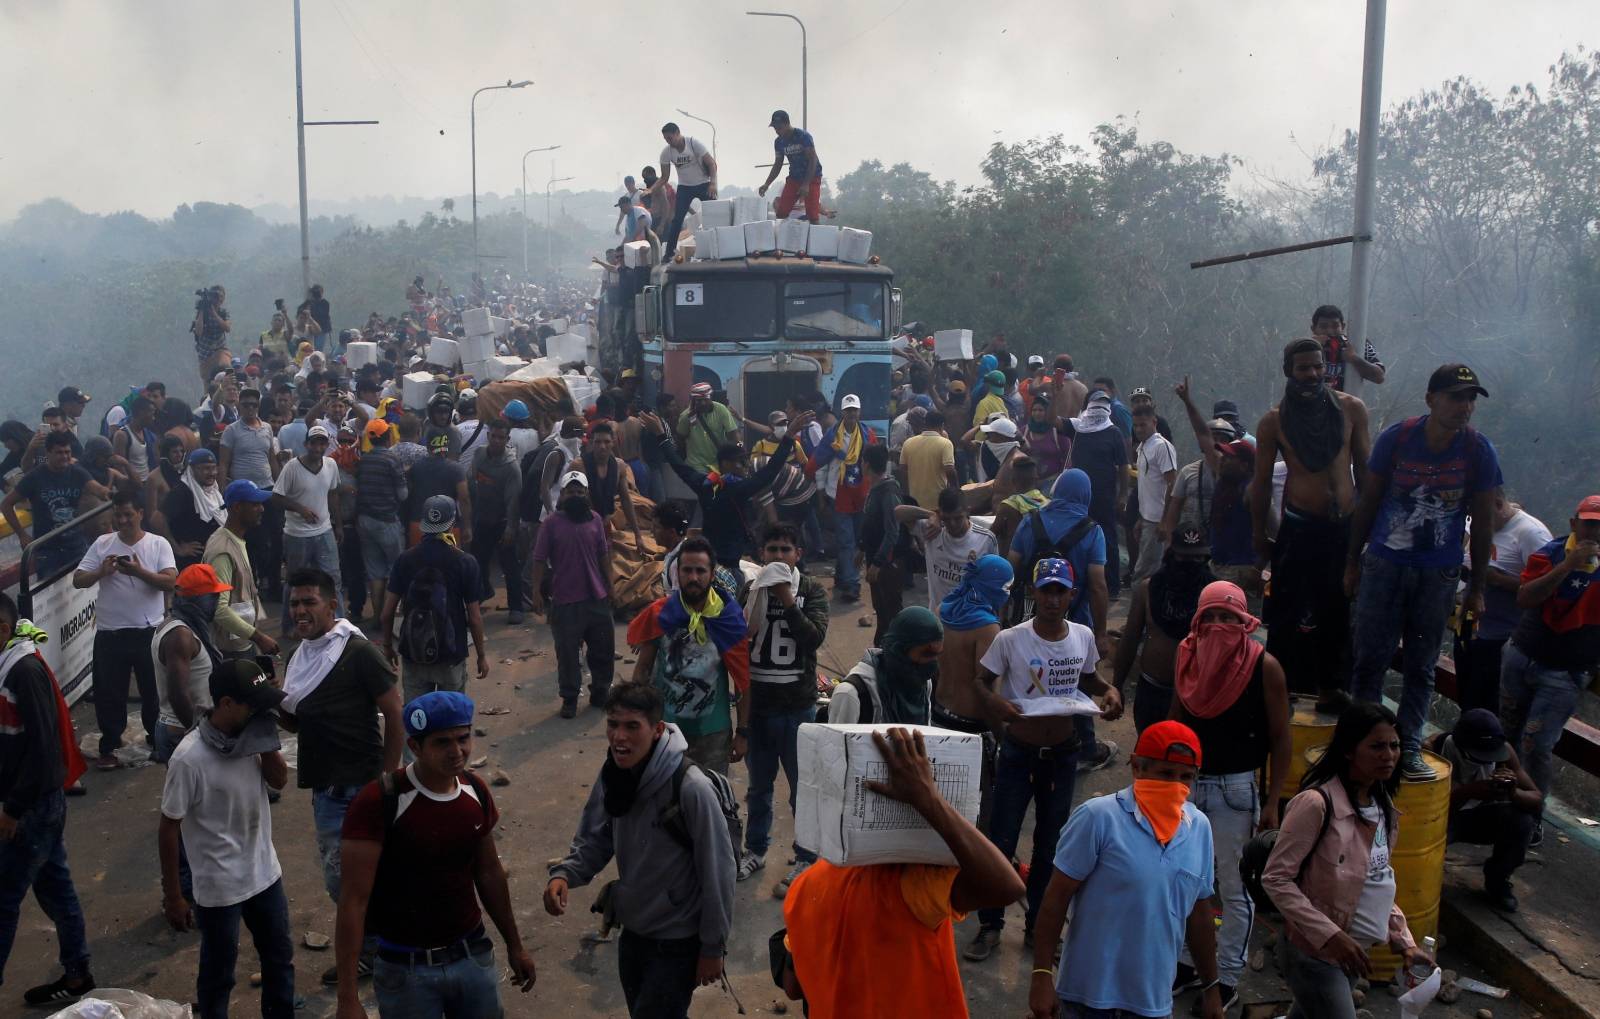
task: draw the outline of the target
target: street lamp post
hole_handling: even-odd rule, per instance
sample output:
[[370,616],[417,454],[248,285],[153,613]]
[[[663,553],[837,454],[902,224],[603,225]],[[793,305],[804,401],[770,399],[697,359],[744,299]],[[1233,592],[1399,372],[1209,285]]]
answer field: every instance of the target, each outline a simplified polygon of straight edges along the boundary
[[528,243],[527,220],[527,187],[526,160],[529,155],[541,152],[553,151],[560,148],[560,145],[549,146],[531,149],[524,153],[522,161],[522,236],[524,283],[528,277]]
[[808,129],[807,116],[808,103],[807,84],[807,36],[806,29],[800,18],[792,14],[782,12],[746,11],[747,15],[786,18],[793,20],[799,26],[802,33],[802,129]]
[[[571,176],[557,178],[553,177],[547,182],[546,193],[546,225],[547,247],[547,270],[550,274],[551,290],[554,291],[555,275],[553,263],[552,227],[550,209],[551,188],[553,184],[573,180]],[[554,172],[554,166],[552,160],[552,175]]]
[[484,91],[503,89],[520,89],[534,83],[529,79],[514,83],[508,79],[504,85],[488,86],[477,89],[472,95],[469,105],[470,121],[472,180],[472,215],[474,254],[474,268],[476,273],[481,270],[481,263],[479,258],[477,208],[475,126],[475,102],[478,95]]
[[689,119],[695,120],[706,124],[711,128],[713,136],[712,153],[714,159],[716,158],[717,142],[716,143],[717,131],[716,126],[710,120],[695,115],[683,109],[679,108],[676,112]]

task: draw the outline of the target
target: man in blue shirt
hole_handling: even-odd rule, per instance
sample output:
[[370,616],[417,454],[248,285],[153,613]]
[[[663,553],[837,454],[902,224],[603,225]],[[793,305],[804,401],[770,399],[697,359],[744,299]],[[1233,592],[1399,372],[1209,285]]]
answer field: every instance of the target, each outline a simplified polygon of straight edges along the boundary
[[1488,566],[1493,559],[1494,499],[1503,481],[1494,446],[1469,425],[1478,395],[1489,396],[1471,367],[1455,363],[1441,366],[1430,377],[1426,399],[1429,413],[1385,428],[1372,447],[1368,479],[1352,517],[1345,580],[1346,595],[1355,597],[1355,658],[1352,695],[1359,701],[1380,701],[1384,676],[1404,633],[1403,687],[1398,714],[1402,740],[1401,772],[1406,779],[1428,780],[1435,776],[1419,752],[1433,688],[1434,665],[1452,609],[1460,573],[1462,538],[1470,514],[1472,576],[1463,600],[1463,610],[1481,617]]
[[764,197],[787,159],[789,171],[782,193],[775,203],[774,211],[778,220],[787,219],[797,201],[803,194],[805,200],[806,218],[812,225],[819,222],[821,210],[820,200],[821,166],[815,150],[813,137],[806,131],[791,124],[788,113],[780,109],[772,114],[769,124],[776,133],[774,145],[776,157],[765,183],[757,190]]
[[[1180,947],[1187,941],[1202,988],[1202,1016],[1217,1019],[1224,1015],[1216,962],[1216,933],[1209,903],[1214,877],[1213,839],[1209,820],[1187,800],[1201,761],[1200,741],[1189,727],[1169,719],[1145,729],[1131,759],[1132,785],[1112,795],[1089,799],[1072,814],[1058,840],[1053,870],[1036,921],[1029,1003],[1033,1019],[1092,1019],[1120,1012],[1132,1016],[1165,1017],[1173,1014],[1173,981]],[[1071,903],[1073,915],[1057,970],[1056,946]]]

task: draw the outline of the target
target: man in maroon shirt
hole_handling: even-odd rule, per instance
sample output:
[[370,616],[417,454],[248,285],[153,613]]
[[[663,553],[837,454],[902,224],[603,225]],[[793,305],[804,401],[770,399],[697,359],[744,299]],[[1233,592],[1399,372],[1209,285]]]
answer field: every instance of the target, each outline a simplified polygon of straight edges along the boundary
[[[597,707],[604,703],[614,675],[615,640],[611,606],[611,568],[605,520],[591,508],[588,478],[579,470],[570,470],[560,478],[559,512],[544,519],[534,546],[531,584],[534,612],[548,615],[556,650],[562,718],[575,718],[582,679],[580,651],[586,648],[591,681],[590,704]],[[549,593],[543,589],[547,574],[549,578]]]
[[380,1014],[461,1019],[498,1019],[501,1013],[492,943],[484,930],[480,901],[503,937],[514,983],[527,993],[535,982],[535,963],[519,937],[505,871],[490,833],[500,817],[486,785],[465,770],[472,751],[473,702],[462,692],[435,690],[410,701],[402,712],[414,763],[368,784],[350,805],[342,832],[342,885],[337,921],[338,1019],[365,1019],[356,980],[364,930],[379,939],[373,979]]

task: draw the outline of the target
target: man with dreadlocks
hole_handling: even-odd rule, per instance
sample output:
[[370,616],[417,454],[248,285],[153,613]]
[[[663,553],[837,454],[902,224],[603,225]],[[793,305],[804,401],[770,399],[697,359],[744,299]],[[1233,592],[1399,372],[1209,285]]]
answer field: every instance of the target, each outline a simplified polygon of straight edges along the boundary
[[1176,656],[1179,644],[1188,634],[1203,588],[1216,580],[1208,561],[1209,549],[1199,528],[1189,527],[1177,532],[1164,555],[1162,566],[1150,577],[1135,585],[1129,611],[1114,658],[1113,685],[1121,693],[1134,669],[1138,668],[1138,684],[1131,704],[1137,733],[1168,717],[1173,697]]
[[[1358,399],[1330,388],[1325,381],[1322,345],[1313,338],[1292,340],[1284,349],[1282,369],[1287,379],[1283,400],[1263,416],[1256,430],[1258,443],[1250,495],[1254,547],[1259,569],[1271,568],[1271,596],[1263,613],[1269,629],[1267,648],[1282,664],[1294,692],[1318,692],[1320,710],[1337,710],[1343,698],[1348,661],[1349,604],[1345,591],[1341,551],[1347,547],[1356,487],[1365,487],[1369,446],[1367,407]],[[1275,540],[1271,538],[1272,471],[1279,455],[1287,466],[1282,512]]]

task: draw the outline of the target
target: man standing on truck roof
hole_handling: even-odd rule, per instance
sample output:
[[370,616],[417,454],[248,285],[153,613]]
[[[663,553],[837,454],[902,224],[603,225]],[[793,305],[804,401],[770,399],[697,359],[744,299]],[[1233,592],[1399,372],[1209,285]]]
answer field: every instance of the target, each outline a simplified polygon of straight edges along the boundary
[[667,122],[661,132],[666,144],[661,153],[659,179],[645,190],[646,198],[668,188],[671,171],[676,168],[678,176],[676,206],[666,238],[664,258],[670,260],[673,255],[691,202],[696,199],[706,201],[715,199],[717,194],[717,164],[714,156],[699,139],[685,136],[675,122]]
[[814,225],[820,221],[820,200],[821,168],[815,149],[813,137],[805,130],[793,127],[786,111],[778,110],[773,113],[769,123],[776,133],[774,145],[776,157],[765,183],[757,191],[763,198],[780,171],[786,158],[789,165],[789,173],[780,197],[776,200],[774,212],[778,220],[786,219],[798,200],[804,196],[807,220]]

